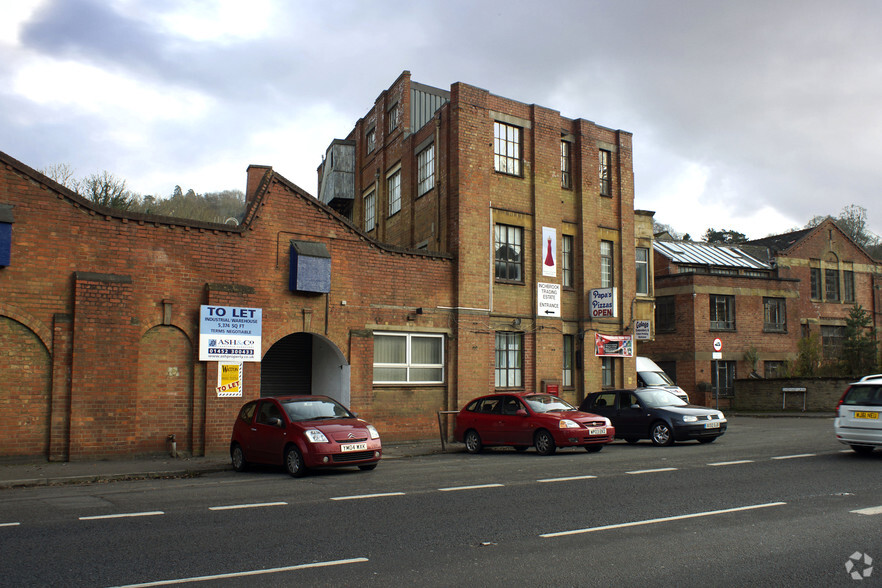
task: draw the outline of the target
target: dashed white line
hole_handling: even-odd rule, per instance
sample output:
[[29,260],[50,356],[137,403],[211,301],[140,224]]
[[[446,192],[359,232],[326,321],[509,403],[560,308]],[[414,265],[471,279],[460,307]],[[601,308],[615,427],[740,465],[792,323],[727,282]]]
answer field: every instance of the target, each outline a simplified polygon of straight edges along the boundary
[[202,576],[124,585],[115,588],[140,588],[209,581],[221,579],[234,578],[279,573],[306,569],[368,562],[368,559],[363,557],[349,559],[296,565],[276,568]]
[[539,537],[546,538],[552,538],[571,535],[589,533],[599,531],[646,525],[694,518],[712,516],[730,513],[785,505],[785,502],[770,503],[703,512],[631,522],[576,530],[543,534]]
[[754,463],[754,460],[737,460],[733,461],[721,462],[709,463],[706,465],[710,466],[720,466],[737,465],[741,464]]
[[555,478],[541,479],[537,480],[537,482],[542,483],[562,482],[569,481],[581,480],[592,479],[596,479],[597,476],[591,475],[584,475],[580,476],[576,476]]
[[164,511],[150,511],[146,512],[112,514],[106,515],[88,516],[78,517],[82,521],[107,519],[126,518],[139,517],[164,515]]
[[330,498],[330,500],[338,501],[353,500],[375,498],[381,497],[398,496],[402,496],[406,494],[403,492],[389,492],[387,493],[379,493],[373,494],[357,495],[334,497]]
[[466,486],[442,488],[437,489],[442,492],[457,491],[464,490],[481,489],[488,488],[503,487],[503,484],[494,483],[496,484],[489,484]]
[[850,512],[863,515],[877,515],[882,514],[882,506],[878,506],[876,507],[872,507],[850,511]]
[[625,472],[626,474],[633,475],[651,473],[655,473],[673,471],[677,471],[677,468],[669,467],[667,468],[662,468],[642,470],[629,471]]
[[794,459],[798,458],[813,457],[817,455],[813,453],[809,453],[805,454],[800,454],[780,456],[775,456],[770,459],[777,460],[781,460]]
[[287,502],[271,502],[267,503],[260,503],[244,504],[208,507],[210,511],[218,511],[242,509],[257,508],[275,506],[284,506],[288,504]]
[[9,522],[7,523],[0,523],[0,527],[9,527],[18,526],[21,524],[18,522]]

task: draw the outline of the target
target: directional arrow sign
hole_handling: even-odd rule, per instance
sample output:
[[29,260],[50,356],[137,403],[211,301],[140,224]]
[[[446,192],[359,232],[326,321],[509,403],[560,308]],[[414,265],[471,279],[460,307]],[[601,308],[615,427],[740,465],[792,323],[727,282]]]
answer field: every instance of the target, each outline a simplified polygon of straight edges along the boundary
[[560,309],[561,291],[559,284],[538,282],[538,286],[537,299],[538,303],[537,314],[541,317],[561,317]]

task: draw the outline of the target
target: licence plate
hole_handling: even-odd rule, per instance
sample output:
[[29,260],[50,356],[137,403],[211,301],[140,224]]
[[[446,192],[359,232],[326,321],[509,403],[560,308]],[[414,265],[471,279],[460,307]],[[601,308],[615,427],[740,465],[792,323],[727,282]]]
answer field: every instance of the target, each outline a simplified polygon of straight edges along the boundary
[[592,435],[604,435],[607,433],[607,429],[603,427],[599,427],[601,428],[590,428],[589,430],[589,434]]
[[854,412],[854,418],[859,419],[879,419],[879,412]]
[[705,424],[705,428],[708,429],[720,428],[720,422],[709,422]]
[[345,444],[341,445],[341,451],[344,452],[358,451],[362,451],[367,449],[367,443],[353,443],[351,444]]

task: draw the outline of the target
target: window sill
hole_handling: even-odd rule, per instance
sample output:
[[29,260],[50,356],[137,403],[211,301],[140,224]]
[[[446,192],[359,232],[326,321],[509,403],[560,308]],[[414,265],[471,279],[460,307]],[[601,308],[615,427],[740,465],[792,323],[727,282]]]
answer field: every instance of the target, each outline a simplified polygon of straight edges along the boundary
[[495,281],[496,284],[505,285],[513,285],[524,286],[526,282],[515,280],[509,280],[498,278],[496,278]]

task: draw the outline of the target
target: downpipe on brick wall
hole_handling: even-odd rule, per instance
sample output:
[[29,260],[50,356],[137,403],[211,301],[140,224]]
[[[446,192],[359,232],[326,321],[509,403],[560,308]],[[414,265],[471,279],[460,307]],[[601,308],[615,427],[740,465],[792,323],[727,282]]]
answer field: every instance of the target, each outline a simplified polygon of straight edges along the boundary
[[169,434],[167,438],[167,444],[170,456],[174,458],[178,457],[177,453],[176,444],[176,434]]

